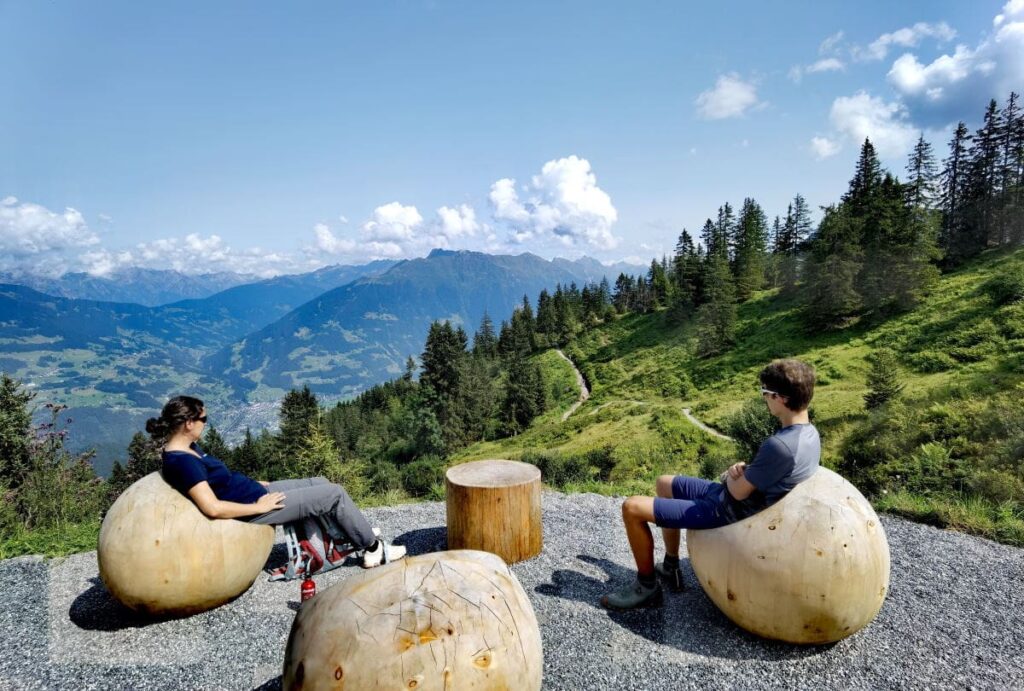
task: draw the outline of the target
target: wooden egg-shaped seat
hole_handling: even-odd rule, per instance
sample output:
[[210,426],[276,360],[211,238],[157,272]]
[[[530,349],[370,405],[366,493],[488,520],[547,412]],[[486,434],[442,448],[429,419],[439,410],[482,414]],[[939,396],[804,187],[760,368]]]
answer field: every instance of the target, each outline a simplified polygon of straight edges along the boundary
[[532,606],[519,582],[500,556],[470,549],[418,555],[356,575],[306,601],[294,621],[285,652],[283,688],[291,690],[392,688],[445,691],[451,689],[513,689],[527,691],[540,690],[543,663],[540,631]]
[[763,637],[804,644],[833,642],[849,636],[871,622],[882,606],[889,586],[890,554],[884,530],[871,505],[853,485],[829,469],[819,468],[812,477],[801,483],[777,503],[746,519],[717,529],[687,530],[687,546],[691,563],[703,589],[721,611],[740,627]]
[[234,520],[207,518],[192,501],[167,484],[158,471],[154,472],[133,484],[119,496],[104,518],[100,531],[98,550],[99,572],[106,587],[115,598],[131,609],[156,616],[180,616],[205,611],[233,599],[248,589],[266,562],[274,542],[274,527]]

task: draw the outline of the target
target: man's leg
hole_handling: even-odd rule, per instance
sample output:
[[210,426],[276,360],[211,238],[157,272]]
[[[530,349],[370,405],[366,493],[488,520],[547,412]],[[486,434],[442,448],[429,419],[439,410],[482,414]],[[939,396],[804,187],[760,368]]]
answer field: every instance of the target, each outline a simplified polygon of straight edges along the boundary
[[[678,560],[680,541],[680,529],[663,527],[662,531],[665,547],[666,555],[677,558]],[[656,484],[656,493],[658,497],[669,499],[673,498],[673,484],[674,476],[670,475],[663,475],[658,477]],[[651,511],[653,512],[653,502]]]
[[637,579],[634,583],[601,597],[601,605],[613,609],[629,609],[660,604],[662,593],[655,574],[653,552],[654,543],[649,523],[654,522],[654,499],[650,497],[636,496],[627,499],[622,505],[622,514],[627,535],[638,571]]
[[627,499],[622,505],[622,513],[627,535],[637,568],[638,573],[641,578],[654,576],[654,543],[652,533],[649,524],[655,522],[654,509],[654,499],[650,497],[634,496]]

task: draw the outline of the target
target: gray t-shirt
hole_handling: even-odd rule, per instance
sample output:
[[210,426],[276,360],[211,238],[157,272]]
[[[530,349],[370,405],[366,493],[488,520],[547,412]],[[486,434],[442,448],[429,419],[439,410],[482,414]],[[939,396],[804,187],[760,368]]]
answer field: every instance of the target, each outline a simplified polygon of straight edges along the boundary
[[744,477],[757,488],[748,498],[741,501],[735,500],[727,490],[722,493],[729,508],[738,520],[754,514],[773,504],[783,497],[799,483],[809,478],[818,467],[820,458],[820,437],[813,424],[796,424],[781,429],[762,443],[754,459],[745,468]]

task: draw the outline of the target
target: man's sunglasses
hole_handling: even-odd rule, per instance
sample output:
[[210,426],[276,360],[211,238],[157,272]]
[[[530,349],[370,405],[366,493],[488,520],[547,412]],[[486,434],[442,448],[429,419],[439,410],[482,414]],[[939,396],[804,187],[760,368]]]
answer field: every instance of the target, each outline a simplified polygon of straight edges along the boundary
[[765,395],[766,394],[774,396],[782,396],[778,392],[774,391],[761,387],[760,390],[761,395]]

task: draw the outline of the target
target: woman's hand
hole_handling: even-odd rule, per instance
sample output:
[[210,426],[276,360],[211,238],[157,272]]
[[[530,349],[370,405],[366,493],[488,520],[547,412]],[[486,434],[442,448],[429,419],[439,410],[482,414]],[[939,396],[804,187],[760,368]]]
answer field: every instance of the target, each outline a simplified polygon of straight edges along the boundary
[[263,495],[254,504],[261,514],[284,507],[283,502],[285,497],[284,493],[278,492],[274,492]]

